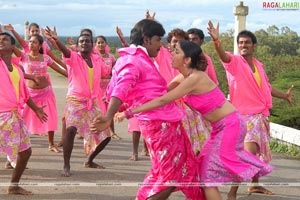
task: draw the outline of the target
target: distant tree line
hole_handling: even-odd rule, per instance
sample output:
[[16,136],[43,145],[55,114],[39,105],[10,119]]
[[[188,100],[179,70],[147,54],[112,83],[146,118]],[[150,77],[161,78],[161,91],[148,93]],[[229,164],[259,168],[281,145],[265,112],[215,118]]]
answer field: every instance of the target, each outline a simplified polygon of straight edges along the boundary
[[[300,130],[300,38],[296,32],[287,27],[278,28],[277,26],[273,25],[264,30],[262,29],[254,32],[257,38],[257,48],[255,53],[255,57],[264,64],[265,69],[272,86],[285,92],[291,85],[295,85],[293,90],[295,102],[295,106],[291,106],[285,101],[273,97],[273,107],[271,111],[271,120],[272,122],[295,128]],[[211,56],[216,69],[221,89],[227,94],[228,92],[228,86],[225,71],[214,49],[212,42],[208,42],[202,46],[204,51]],[[234,45],[233,41],[234,39],[233,30],[230,30],[225,33],[222,33],[220,39],[224,48],[228,51],[233,52]]]

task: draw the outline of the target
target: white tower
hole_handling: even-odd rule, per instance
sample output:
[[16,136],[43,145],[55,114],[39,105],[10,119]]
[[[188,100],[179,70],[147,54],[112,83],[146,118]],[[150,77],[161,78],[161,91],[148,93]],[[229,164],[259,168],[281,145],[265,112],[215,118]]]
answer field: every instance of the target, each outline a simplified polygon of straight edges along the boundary
[[29,22],[27,21],[25,21],[24,26],[25,31],[24,29],[25,33],[24,31],[24,39],[27,40],[28,40],[29,36],[28,34],[28,30]]
[[238,54],[237,41],[236,43],[238,33],[241,31],[246,29],[246,17],[248,14],[248,6],[244,6],[243,2],[241,1],[239,5],[235,6],[233,10],[233,14],[235,15],[235,21],[234,44],[234,54]]

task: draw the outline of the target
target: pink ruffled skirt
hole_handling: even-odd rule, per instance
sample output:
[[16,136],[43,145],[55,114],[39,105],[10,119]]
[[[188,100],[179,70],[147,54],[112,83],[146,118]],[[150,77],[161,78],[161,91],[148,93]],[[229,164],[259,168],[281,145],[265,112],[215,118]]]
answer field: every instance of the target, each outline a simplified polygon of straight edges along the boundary
[[246,128],[245,123],[238,112],[234,112],[219,121],[212,124],[212,131],[209,139],[198,157],[200,165],[200,181],[208,187],[215,187],[223,183],[230,182],[239,182],[246,181],[254,177],[261,177],[273,171],[274,167],[261,161],[255,156],[244,150],[244,140],[246,132]]
[[29,106],[25,105],[24,109],[22,113],[29,132],[33,134],[44,135],[48,134],[48,131],[56,131],[58,128],[58,114],[57,112],[55,96],[53,90],[51,86],[41,89],[34,89],[28,88],[31,97],[35,104],[40,107],[45,105],[44,110],[44,112],[48,115],[48,119],[47,122],[42,123],[35,113],[35,112],[31,110]]

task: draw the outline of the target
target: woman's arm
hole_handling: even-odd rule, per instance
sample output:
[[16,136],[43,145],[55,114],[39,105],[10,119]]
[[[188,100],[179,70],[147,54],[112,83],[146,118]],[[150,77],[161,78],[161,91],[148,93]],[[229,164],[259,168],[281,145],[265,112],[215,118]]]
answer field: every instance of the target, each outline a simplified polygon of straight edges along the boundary
[[65,69],[67,69],[67,67],[65,63],[60,59],[56,57],[54,53],[52,51],[48,51],[47,54],[47,55],[53,59],[54,61]]
[[41,107],[39,107],[35,104],[31,98],[31,96],[26,103],[36,114],[41,121],[42,123],[47,121],[48,116],[47,115],[43,110],[43,109],[45,106],[45,105]]
[[[69,58],[70,58],[71,54],[70,50],[59,40],[57,34],[55,26],[52,31],[48,26],[47,26],[45,30],[45,35],[47,38],[48,39],[52,38],[55,42],[62,53],[63,53],[64,57]],[[51,57],[50,54],[49,56]],[[53,60],[55,60],[54,58]]]
[[147,111],[166,105],[166,104],[176,100],[188,94],[194,90],[199,80],[199,77],[195,75],[190,75],[190,76],[180,83],[177,87],[160,97],[154,99],[146,103],[131,110],[133,114],[134,114]]
[[168,85],[168,91],[172,90],[178,86],[184,79],[184,76],[181,74],[179,74],[171,81],[170,82]]
[[15,46],[13,51],[16,57],[21,57],[22,55],[22,51],[20,50]]
[[68,77],[67,71],[64,69],[63,69],[54,62],[50,65],[51,68],[60,74],[66,77]]
[[6,25],[4,27],[5,30],[10,31],[11,31],[14,36],[17,40],[21,47],[24,47],[25,45],[25,40],[15,31],[13,26],[10,24]]

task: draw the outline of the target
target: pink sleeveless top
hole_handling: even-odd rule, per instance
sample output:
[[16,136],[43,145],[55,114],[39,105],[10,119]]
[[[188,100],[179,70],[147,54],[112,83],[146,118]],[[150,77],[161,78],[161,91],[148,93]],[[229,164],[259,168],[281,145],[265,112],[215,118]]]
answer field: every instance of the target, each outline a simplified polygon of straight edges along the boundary
[[206,93],[197,95],[187,95],[184,99],[192,108],[198,111],[203,115],[204,115],[211,112],[220,107],[226,102],[226,99],[222,91],[217,87],[212,90]]

